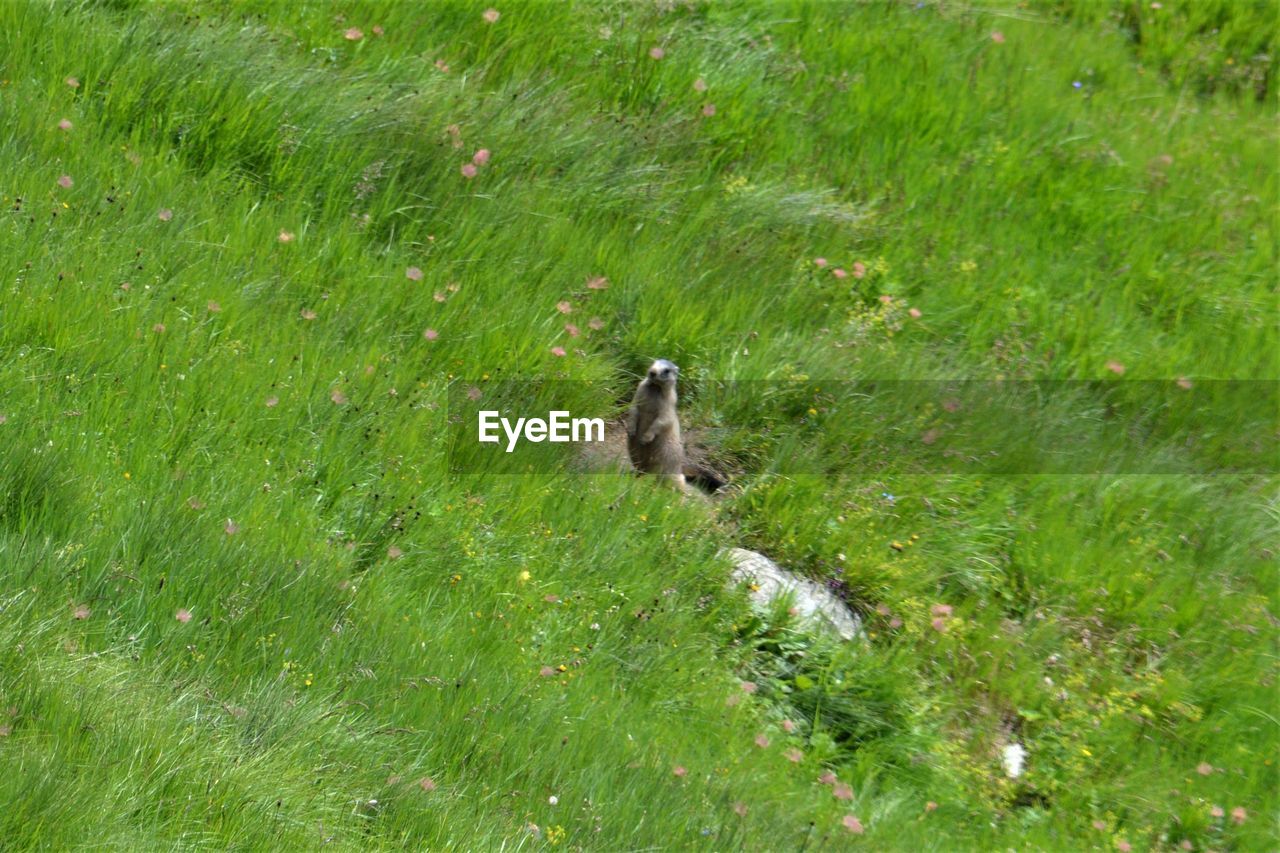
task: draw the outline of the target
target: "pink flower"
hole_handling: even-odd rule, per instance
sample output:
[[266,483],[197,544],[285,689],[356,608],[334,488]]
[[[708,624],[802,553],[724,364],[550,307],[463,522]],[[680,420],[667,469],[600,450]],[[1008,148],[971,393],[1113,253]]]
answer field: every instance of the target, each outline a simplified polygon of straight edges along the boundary
[[889,627],[896,630],[901,627],[903,623],[901,619],[897,617],[892,617],[889,622]]
[[853,792],[851,786],[843,783],[834,786],[833,791],[833,795],[836,799],[848,801],[853,799]]
[[757,684],[751,681],[743,681],[740,686],[742,691],[745,693],[752,694],[758,691]]
[[1234,823],[1241,826],[1247,819],[1248,815],[1245,808],[1238,806],[1231,810],[1231,817]]
[[932,616],[948,617],[952,615],[953,609],[951,605],[947,604],[935,604],[930,607],[930,612]]
[[824,257],[816,257],[813,262],[818,268],[823,268],[827,267],[828,263],[827,259]]
[[157,323],[152,327],[152,331],[157,334],[163,334],[166,330],[165,324],[161,323]]
[[694,90],[698,92],[706,92],[708,87],[706,81],[700,77],[694,81],[693,86]]
[[75,607],[73,613],[73,617],[77,620],[84,620],[89,618],[91,614],[91,609],[86,605],[82,604]]
[[702,116],[709,117],[716,115],[716,106],[712,103],[707,103],[702,109]]
[[72,178],[68,175],[64,174],[58,178],[57,183],[61,188],[69,188],[73,186],[74,182]]
[[842,268],[834,268],[832,272],[836,279],[845,279],[848,275],[847,271]]
[[936,631],[940,633],[946,633],[947,629],[947,624],[945,619],[941,617],[938,617],[931,620],[931,627]]
[[433,295],[433,299],[438,303],[442,303],[446,301],[446,295],[440,291],[436,291]]
[[938,808],[938,804],[934,801],[927,801],[925,805],[925,809],[926,813],[933,812]]
[[1225,811],[1219,806],[1215,805],[1211,807],[1210,813],[1213,818],[1221,818],[1225,815]]
[[76,77],[72,76],[68,76],[64,81],[66,85],[74,89],[80,87],[80,82]]
[[1126,840],[1122,840],[1117,841],[1116,847],[1122,853],[1131,853],[1132,849],[1132,845]]
[[387,554],[389,559],[396,560],[403,556],[403,550],[394,545],[389,547]]
[[295,239],[295,233],[284,230],[281,230],[278,235],[278,241],[281,243],[292,243]]
[[767,736],[763,733],[756,736],[755,741],[756,746],[760,748],[766,748],[769,746],[770,742]]
[[856,279],[860,279],[864,278],[866,274],[866,265],[859,261],[852,264],[852,273]]
[[192,618],[192,614],[187,608],[179,608],[175,614],[175,619],[183,624],[190,622]]
[[864,833],[865,829],[861,821],[855,815],[846,815],[842,821],[842,825],[850,832],[856,835],[860,835]]
[[1177,386],[1185,390],[1190,390],[1193,386],[1193,382],[1188,378],[1184,377],[1179,377],[1176,381]]
[[998,44],[1003,44],[1005,41],[1005,37],[1003,33],[999,31],[993,31],[990,35],[991,41]]
[[740,801],[733,803],[732,808],[735,814],[736,814],[740,817],[745,817],[748,812],[748,808],[746,804]]
[[1104,831],[1107,825],[1104,821],[1100,820],[1095,820],[1091,823],[1093,828],[1098,831]]
[[412,281],[421,281],[423,278],[423,271],[419,268],[415,266],[411,266],[406,269],[405,276]]
[[438,331],[432,328],[424,329],[423,336],[425,340],[432,341],[437,340],[439,336]]
[[735,707],[741,702],[741,695],[735,693],[726,697],[725,705],[729,707]]
[[564,347],[558,346],[553,346],[550,351],[554,356],[559,357],[563,357],[566,355],[566,351]]
[[566,300],[563,300],[557,303],[556,307],[559,312],[563,314],[569,314],[572,310],[572,306],[570,302]]
[[385,33],[384,28],[380,25],[374,25],[372,28],[372,32],[375,36],[382,37]]
[[473,178],[477,173],[477,167],[472,163],[466,163],[461,166],[460,171],[463,177],[469,179]]
[[1180,842],[1179,847],[1180,849],[1186,851],[1190,851],[1194,850],[1194,846],[1192,842],[1188,839],[1184,839]]
[[478,388],[473,386],[468,388],[467,393],[468,400],[477,401],[482,397],[482,391]]
[[363,39],[364,35],[360,28],[352,27],[345,30],[343,35],[346,40],[351,41],[358,41]]
[[70,131],[73,127],[71,120],[65,119],[60,120],[58,124],[58,129],[65,131]]
[[224,525],[224,533],[229,536],[234,535],[239,532],[239,527],[232,519],[228,518]]
[[686,777],[688,772],[684,766],[680,765],[676,765],[673,769],[673,775],[682,778]]
[[572,337],[578,337],[580,334],[580,329],[575,325],[571,323],[566,323],[564,329]]
[[649,49],[649,56],[654,60],[660,60],[664,58],[665,54],[665,50],[661,47],[656,46]]
[[876,605],[875,610],[876,613],[881,616],[887,616],[891,615],[891,609],[885,604],[881,603]]
[[920,319],[922,316],[922,312],[917,308],[913,307],[908,310],[909,316],[914,319]]
[[265,404],[268,408],[276,407],[279,402],[278,397],[275,396],[271,396],[266,399]]
[[448,73],[450,69],[448,64],[442,59],[437,59],[434,64],[437,69],[443,73]]
[[820,784],[829,785],[835,785],[839,778],[831,771],[827,770],[820,775],[819,780]]
[[556,673],[556,669],[545,664],[539,671],[540,676],[545,678],[554,676]]
[[878,297],[880,302],[885,305],[891,305],[893,301],[893,297],[888,294],[882,294]]
[[159,211],[157,215],[160,220],[166,222],[171,221],[173,214],[172,209],[164,208]]
[[482,13],[482,17],[487,23],[492,24],[497,22],[500,17],[500,12],[493,8],[488,8]]
[[1212,774],[1214,770],[1214,766],[1206,762],[1201,762],[1197,767],[1197,773],[1203,776],[1208,776]]
[[1113,360],[1106,362],[1105,366],[1107,370],[1117,375],[1123,375],[1126,369],[1124,365],[1117,361]]
[[589,290],[603,290],[608,288],[609,284],[607,278],[602,276],[599,276],[589,279],[586,285]]
[[482,148],[477,150],[473,156],[473,163],[477,166],[485,166],[489,161],[491,157],[490,149]]
[[791,748],[784,752],[784,756],[792,763],[800,763],[803,759],[803,752],[797,748]]
[[935,444],[942,433],[937,429],[931,429],[923,433],[921,437],[922,444],[930,445]]
[[436,790],[438,786],[431,778],[423,776],[418,782],[419,787],[425,792],[432,792]]
[[598,317],[593,317],[588,322],[588,326],[590,329],[598,331],[604,328],[604,321]]
[[782,727],[786,733],[793,733],[796,727],[794,722],[788,719],[782,721]]

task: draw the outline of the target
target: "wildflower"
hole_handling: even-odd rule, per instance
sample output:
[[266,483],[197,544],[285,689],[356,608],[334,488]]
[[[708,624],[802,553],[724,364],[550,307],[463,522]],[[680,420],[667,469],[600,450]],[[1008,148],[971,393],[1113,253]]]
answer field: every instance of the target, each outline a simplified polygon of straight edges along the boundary
[[476,401],[480,399],[482,395],[480,389],[474,386],[470,386],[467,391],[467,396],[469,400]]
[[1192,382],[1189,378],[1181,377],[1176,380],[1177,387],[1188,390],[1194,386]]
[[1079,81],[1073,81],[1072,85],[1076,90],[1081,89],[1083,84]]
[[89,618],[91,614],[91,609],[86,605],[82,604],[75,607],[73,611],[73,617],[77,620],[84,620]]
[[865,829],[861,821],[855,815],[846,815],[842,821],[843,826],[850,832],[856,835],[860,835],[864,833]]
[[687,776],[688,771],[684,766],[680,765],[676,765],[673,769],[673,774],[679,778],[683,778]]
[[548,799],[548,803],[553,806],[558,804],[558,799],[555,795],[551,795]]
[[825,268],[828,264],[828,260],[824,257],[816,257],[813,262],[818,268]]
[[597,276],[589,279],[586,285],[587,288],[593,290],[603,290],[608,288],[609,284],[607,278],[603,276]]
[[1092,823],[1093,828],[1098,831],[1105,831],[1106,827],[1106,823],[1101,820],[1094,820]]
[[439,333],[433,328],[424,329],[423,336],[425,340],[434,341],[438,339]]
[[895,630],[902,627],[903,623],[901,619],[897,617],[894,617],[890,620],[889,625],[890,629],[894,629]]
[[837,776],[832,771],[828,770],[821,774],[818,780],[820,784],[829,785],[834,785],[837,781]]
[[834,786],[833,791],[833,795],[836,799],[848,801],[853,799],[853,792],[851,786],[843,783]]
[[469,179],[473,178],[477,173],[477,167],[472,163],[466,163],[461,166],[460,171],[463,177]]
[[564,347],[558,346],[553,346],[550,351],[554,356],[559,357],[563,357],[566,355],[566,351]]
[[58,129],[65,131],[70,131],[73,127],[71,120],[65,119],[60,120],[58,124]]
[[938,808],[938,804],[933,801],[927,801],[925,805],[925,809],[926,813],[933,812]]
[[842,268],[834,268],[832,272],[835,278],[840,279],[845,279],[848,275],[847,271]]
[[947,623],[945,619],[941,617],[938,617],[931,620],[931,626],[937,633],[946,633],[947,629]]
[[880,302],[885,305],[891,305],[893,301],[893,297],[888,294],[882,294],[878,297]]
[[448,64],[442,59],[437,59],[434,64],[437,69],[443,73],[448,73],[450,69]]
[[493,8],[487,8],[482,14],[483,20],[490,24],[496,23],[500,17],[500,12]]
[[794,722],[788,719],[782,721],[782,726],[785,732],[790,733],[794,732],[796,727]]
[[382,37],[385,33],[384,28],[380,25],[374,25],[372,28],[372,32],[375,36]]
[[716,106],[712,103],[706,103],[702,109],[702,115],[705,117],[710,117],[716,115]]
[[1215,805],[1211,807],[1210,813],[1213,818],[1221,818],[1225,815],[1225,811],[1219,806]]
[[1206,762],[1201,762],[1197,767],[1197,773],[1203,776],[1210,776],[1214,770],[1214,766]]
[[364,35],[360,28],[352,27],[345,30],[343,35],[345,40],[352,41],[358,41],[363,39]]
[[1237,806],[1231,810],[1231,817],[1234,823],[1241,825],[1245,822],[1248,816],[1245,808]]
[[473,163],[477,166],[486,166],[491,157],[490,149],[482,148],[476,151],[472,159]]
[[347,397],[338,387],[331,390],[330,398],[333,403],[339,405],[345,405],[348,401]]
[[557,595],[553,594],[548,594],[544,596],[544,601],[548,603],[557,603],[561,600]]
[[555,668],[545,665],[540,668],[539,673],[540,676],[545,678],[554,676],[556,672]]
[[240,530],[239,526],[232,520],[229,517],[224,525],[224,533],[229,536],[234,535]]
[[1005,41],[1005,37],[1003,33],[999,31],[993,31],[990,35],[991,41],[998,44],[1003,44]]
[[398,559],[403,556],[403,551],[399,547],[393,545],[388,548],[387,555],[389,559],[394,560]]
[[172,209],[164,208],[159,211],[157,215],[160,220],[166,222],[171,221],[173,214]]
[[406,269],[405,276],[412,281],[421,281],[423,277],[423,271],[419,268],[415,266],[411,266]]
[[531,578],[531,573],[527,570],[522,570],[518,576],[518,580],[522,583],[529,581]]
[[800,763],[803,759],[803,752],[797,748],[792,748],[784,752],[784,756],[793,763]]
[[268,408],[272,408],[277,406],[279,402],[279,398],[275,396],[271,396],[266,399],[265,404]]
[[571,323],[566,323],[564,327],[565,331],[572,337],[578,337],[580,334],[580,329],[575,325]]
[[876,613],[881,616],[887,616],[891,615],[891,609],[885,604],[881,603],[876,605],[875,610]]
[[307,308],[300,309],[300,316],[303,320],[310,321],[317,319],[318,315],[314,310]]
[[735,814],[736,814],[740,817],[745,817],[748,812],[748,808],[746,804],[740,801],[733,803],[732,808]]
[[754,742],[758,748],[767,748],[770,742],[768,738],[765,734],[762,733],[757,735]]
[[740,703],[741,699],[740,694],[731,694],[726,697],[726,706],[730,707],[734,707]]
[[852,273],[855,278],[860,279],[864,278],[866,274],[866,267],[863,262],[857,261],[852,266]]
[[604,321],[598,317],[593,317],[588,322],[588,326],[590,329],[598,331],[604,328]]
[[665,54],[665,50],[661,47],[656,46],[649,49],[649,56],[654,60],[660,60],[664,58]]
[[74,183],[73,179],[69,175],[63,174],[57,179],[57,184],[64,189],[72,187]]
[[437,790],[437,784],[429,777],[423,776],[418,782],[419,787],[425,792],[431,792]]
[[758,690],[756,683],[749,681],[743,681],[740,686],[742,691],[745,693],[752,694]]
[[908,310],[909,316],[914,319],[918,319],[922,317],[922,312],[917,308],[913,307]]
[[163,334],[166,330],[165,324],[161,323],[157,323],[152,327],[152,331],[157,334]]
[[952,615],[953,609],[951,605],[945,604],[933,604],[930,610],[931,615],[936,616],[948,617]]
[[1122,853],[1131,853],[1132,849],[1132,845],[1126,840],[1120,839],[1116,844],[1118,850]]
[[68,76],[64,81],[66,85],[74,89],[80,87],[80,82],[76,77],[72,76]]
[[1112,360],[1106,362],[1105,366],[1107,370],[1117,375],[1123,375],[1126,369],[1124,364],[1117,361]]
[[442,303],[446,301],[446,295],[440,291],[436,291],[433,295],[433,299],[438,303]]
[[175,614],[175,619],[184,624],[189,622],[192,618],[192,614],[187,608],[179,608]]
[[1180,849],[1186,851],[1190,851],[1194,850],[1194,846],[1192,842],[1188,839],[1184,839],[1180,842],[1179,847]]
[[292,243],[295,239],[295,234],[286,230],[281,230],[278,235],[278,242],[283,243]]

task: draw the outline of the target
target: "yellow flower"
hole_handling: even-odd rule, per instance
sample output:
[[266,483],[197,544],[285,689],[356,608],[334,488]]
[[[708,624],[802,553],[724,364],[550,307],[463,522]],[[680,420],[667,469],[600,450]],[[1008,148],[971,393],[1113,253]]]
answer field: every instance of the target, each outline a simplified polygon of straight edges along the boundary
[[531,574],[528,570],[524,570],[519,573],[518,578],[521,583],[528,582],[531,578]]

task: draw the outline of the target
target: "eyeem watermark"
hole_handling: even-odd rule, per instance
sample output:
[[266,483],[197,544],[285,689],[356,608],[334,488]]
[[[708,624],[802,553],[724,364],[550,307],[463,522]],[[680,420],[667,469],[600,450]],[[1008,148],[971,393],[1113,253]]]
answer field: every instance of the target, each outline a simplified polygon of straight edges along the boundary
[[499,426],[507,439],[506,452],[512,453],[521,439],[534,443],[546,441],[554,443],[604,442],[605,424],[603,418],[572,418],[568,411],[559,410],[549,411],[547,419],[537,418],[517,418],[514,424],[497,410],[480,410],[478,414],[478,440],[482,443],[501,443],[501,437],[498,433]]

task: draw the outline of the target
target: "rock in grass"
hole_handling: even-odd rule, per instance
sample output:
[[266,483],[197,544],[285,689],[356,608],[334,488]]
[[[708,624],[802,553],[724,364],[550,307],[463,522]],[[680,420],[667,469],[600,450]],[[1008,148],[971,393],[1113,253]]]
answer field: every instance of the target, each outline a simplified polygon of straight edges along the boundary
[[812,629],[832,633],[844,640],[852,640],[861,634],[861,620],[832,592],[817,582],[797,576],[759,552],[734,547],[722,552],[735,564],[730,576],[734,582],[745,583],[751,586],[750,598],[758,609],[767,609],[780,598],[789,595],[798,619]]

